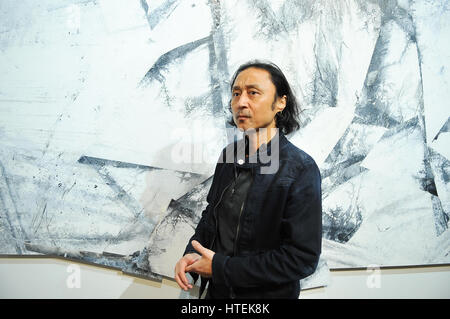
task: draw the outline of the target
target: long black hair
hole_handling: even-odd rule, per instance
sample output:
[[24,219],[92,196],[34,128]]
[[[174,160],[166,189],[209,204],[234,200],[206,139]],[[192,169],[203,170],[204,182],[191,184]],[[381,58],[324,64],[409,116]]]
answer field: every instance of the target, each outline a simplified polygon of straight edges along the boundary
[[[275,118],[277,126],[283,134],[288,134],[300,128],[299,117],[299,112],[300,112],[298,104],[294,94],[285,76],[279,67],[273,63],[255,60],[246,63],[240,66],[234,74],[230,83],[230,88],[232,92],[234,83],[238,75],[243,71],[249,68],[259,68],[268,71],[271,77],[271,80],[276,89],[276,96],[281,97],[286,96],[286,105],[283,111],[276,114]],[[232,116],[228,123],[233,126],[236,126]],[[231,101],[230,99],[229,108],[230,112],[232,112],[231,107]]]

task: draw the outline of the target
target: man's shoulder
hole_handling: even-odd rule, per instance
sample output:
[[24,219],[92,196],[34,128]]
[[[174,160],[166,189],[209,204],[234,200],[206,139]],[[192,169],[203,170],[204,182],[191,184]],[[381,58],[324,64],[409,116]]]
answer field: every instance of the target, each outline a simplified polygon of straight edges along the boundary
[[293,163],[301,169],[308,167],[318,168],[316,163],[312,156],[302,149],[295,145],[290,141],[288,140],[284,147],[280,151],[280,160],[285,160]]

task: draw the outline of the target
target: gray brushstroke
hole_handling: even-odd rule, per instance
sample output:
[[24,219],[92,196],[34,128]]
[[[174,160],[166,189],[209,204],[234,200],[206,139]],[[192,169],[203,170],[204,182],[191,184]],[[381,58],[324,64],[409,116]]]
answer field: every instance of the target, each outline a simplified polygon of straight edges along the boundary
[[[102,160],[98,158],[91,158],[84,156],[77,161],[83,163],[87,163],[91,165],[98,173],[108,186],[113,190],[116,195],[115,198],[123,203],[133,214],[135,219],[139,217],[144,210],[144,209],[136,199],[128,194],[108,173],[104,168],[106,163],[112,163],[114,167],[124,167],[138,169],[144,169],[142,165],[133,164],[120,162],[118,161]],[[120,240],[120,234],[117,240]]]
[[130,255],[122,255],[106,253],[98,253],[87,251],[63,249],[59,247],[51,247],[29,242],[25,244],[28,250],[43,254],[48,256],[61,257],[65,259],[78,261],[98,266],[102,266],[123,271],[125,273],[153,280],[162,281],[162,277],[159,275],[151,272],[147,261],[148,257],[145,248],[142,252],[137,251]]
[[[145,171],[164,170],[163,168],[133,163],[107,159],[88,156],[81,156],[78,161],[78,163],[90,165],[94,167],[101,168],[108,166],[116,168],[123,168],[141,170]],[[192,179],[192,177],[199,178],[202,176],[196,173],[174,170],[173,171],[179,175],[182,182],[187,181]],[[201,101],[204,101],[200,96]],[[200,101],[194,101],[199,103]]]
[[394,21],[409,37],[411,41],[416,42],[416,29],[411,14],[404,8],[399,5],[397,0],[392,1],[383,0],[378,2],[379,8],[381,9],[382,17],[382,25],[390,21]]
[[194,41],[188,43],[180,46],[160,56],[158,59],[150,69],[145,75],[138,85],[138,87],[147,87],[151,82],[155,80],[161,83],[165,82],[165,78],[162,72],[166,71],[171,64],[179,62],[179,60],[183,59],[189,53],[210,41],[210,35],[201,39]]
[[[129,195],[121,186],[117,184],[116,180],[112,177],[108,171],[108,167],[134,169],[142,171],[162,170],[161,168],[112,160],[86,156],[82,156],[78,161],[80,163],[87,164],[93,167],[105,182],[114,192],[116,194],[115,199],[119,200],[134,214],[134,223],[139,223],[142,228],[144,228],[144,234],[150,235],[155,227],[155,222],[148,219],[143,213],[145,209],[134,197]],[[134,235],[123,231],[125,229],[121,229],[117,235],[107,239],[108,244],[117,244],[121,242],[127,241],[132,239]],[[180,181],[186,180],[190,180],[193,178],[198,179],[202,176],[199,174],[187,172],[175,171],[180,177]]]
[[433,139],[433,141],[437,140],[439,136],[441,133],[450,132],[450,117],[449,117],[446,122],[441,128],[437,134]]
[[229,105],[228,101],[230,96],[230,92],[228,84],[230,75],[228,66],[227,49],[223,27],[226,23],[222,17],[221,10],[220,1],[209,1],[210,11],[211,9],[212,25],[210,39],[208,43],[209,55],[210,83],[213,107],[213,114],[220,116],[223,116],[229,112]]
[[316,32],[316,40],[314,46],[314,50],[316,65],[316,70],[313,85],[313,90],[312,103],[316,105],[324,104],[330,107],[336,107],[338,90],[338,71],[337,66],[330,62],[327,55],[322,54],[326,49],[326,45],[327,39],[323,39],[324,35],[320,32]]
[[[324,178],[330,177],[332,180],[331,186],[324,189],[325,196],[333,191],[336,187],[367,169],[359,167],[359,163],[364,160],[370,150],[366,146],[363,131],[357,131],[351,141],[348,141],[350,134],[355,133],[351,129],[353,124],[363,124],[367,129],[381,127],[390,129],[390,134],[394,134],[398,131],[392,129],[402,124],[389,115],[390,103],[384,103],[378,99],[379,91],[384,86],[384,70],[388,66],[385,61],[390,45],[390,37],[391,29],[389,25],[385,23],[382,27],[379,33],[367,72],[361,97],[357,102],[355,109],[355,115],[351,122],[344,133],[326,159],[323,174]],[[342,149],[346,145],[352,145],[351,150]],[[417,125],[417,117],[414,123],[409,123],[412,125]]]
[[383,26],[380,31],[379,35],[377,39],[365,81],[362,101],[358,103],[355,109],[355,115],[358,119],[357,120],[360,124],[381,126],[389,129],[399,124],[399,121],[391,117],[388,113],[389,105],[380,101],[378,98],[378,92],[382,87],[384,79],[384,73],[382,72],[385,67],[384,60],[388,50],[390,30]]
[[424,165],[426,168],[424,174],[426,175],[421,178],[420,178],[419,182],[421,189],[431,194],[431,195],[438,196],[436,185],[434,179],[434,175],[429,164],[427,160],[424,160]]
[[[339,173],[338,179],[335,180],[334,185],[336,187],[344,183],[350,179],[354,177],[367,170],[367,169],[359,165],[365,158],[367,154],[354,155],[347,158],[343,161],[337,162],[331,158],[337,158],[335,154],[334,157],[331,152],[326,161],[332,163],[333,163],[333,167],[329,169],[325,169],[321,170],[321,175],[323,179],[334,175],[335,174]],[[351,167],[354,172],[350,174],[345,174],[347,173],[346,169],[350,168]],[[337,146],[332,152],[340,148],[340,142],[338,142]],[[330,193],[330,190],[327,190],[327,193]],[[357,172],[353,170],[359,171]]]
[[359,228],[362,222],[362,216],[360,207],[358,206],[355,207],[351,206],[347,208],[339,206],[329,211],[324,211],[323,218],[323,237],[337,242],[344,243],[348,242],[351,238],[356,232]]
[[[419,70],[421,70],[421,56],[417,46],[415,26],[411,15],[404,9],[398,6],[397,1],[384,1],[379,4],[382,11],[381,28],[375,46],[364,84],[364,103],[359,103],[356,108],[355,113],[360,118],[358,121],[363,124],[383,126],[389,129],[400,124],[399,120],[394,118],[388,114],[389,104],[381,102],[377,97],[377,93],[383,85],[384,77],[384,69],[393,65],[385,63],[385,57],[389,49],[390,43],[391,24],[394,23],[400,27],[408,38],[408,43],[404,48],[400,60],[401,60],[409,47],[409,45],[413,45],[417,48],[419,61],[418,60]],[[422,77],[420,73],[420,80],[422,84]],[[419,103],[423,104],[423,97]]]
[[429,150],[430,154],[431,154],[431,158],[436,159],[436,161],[440,163],[439,164],[437,168],[438,170],[437,174],[439,175],[444,184],[448,184],[450,181],[450,161],[446,158],[440,154],[432,150]]
[[[184,103],[185,109],[185,115],[188,116],[193,112],[194,112],[200,107],[207,108],[208,110],[212,110],[213,114],[218,115],[220,115],[216,113],[217,111],[217,101],[214,99],[215,95],[215,89],[217,89],[217,85],[210,89],[213,93],[209,92],[205,94],[193,97],[189,97],[185,99]],[[211,94],[213,97],[213,102],[211,105]]]
[[288,33],[288,28],[283,24],[283,19],[279,19],[276,13],[272,9],[269,1],[265,0],[247,0],[248,7],[252,9],[256,9],[258,18],[258,22],[260,27],[253,36],[257,37],[262,36],[269,40],[277,36],[281,33]]
[[[214,176],[210,177],[176,200],[171,200],[167,212],[168,212],[161,222],[152,232],[151,237],[157,237],[163,240],[169,240],[171,236],[167,233],[161,234],[158,229],[164,229],[168,225],[172,225],[173,230],[179,222],[186,223],[194,230],[200,220],[203,209],[207,206],[206,195],[211,185]],[[153,246],[148,248],[150,256],[161,253],[161,248]]]
[[[337,107],[337,98],[339,86],[338,76],[340,72],[340,65],[342,48],[345,44],[342,37],[342,24],[343,26],[342,16],[337,13],[344,12],[346,4],[340,1],[332,2],[324,9],[319,11],[321,15],[317,16],[319,28],[317,28],[315,33],[314,50],[316,69],[313,81],[313,94],[311,102],[316,105],[324,104],[330,107]],[[330,51],[330,43],[332,43],[334,48]]]
[[[323,191],[325,198],[340,185],[346,182],[351,178],[367,170],[359,165],[363,159],[367,156],[368,152],[362,152],[358,154],[361,145],[355,144],[355,154],[346,152],[342,146],[347,137],[349,129],[347,131],[330,154],[326,161],[332,167],[324,171],[325,178],[331,179],[331,181],[325,179]],[[324,212],[323,217],[323,234],[325,238],[342,243],[346,243],[355,233],[359,228],[362,222],[362,217],[361,208],[356,204],[348,207],[339,207]],[[416,130],[422,131],[419,123],[419,119],[417,116],[387,131],[381,136],[380,141],[391,138],[398,134],[410,135]],[[432,178],[432,172],[426,170],[425,172],[421,172],[420,176],[416,177],[423,190],[431,194],[436,195],[436,187]],[[363,141],[363,138],[359,138],[358,141]],[[357,194],[352,195],[357,197]]]
[[440,199],[436,196],[432,196],[432,200],[433,214],[435,222],[436,231],[436,235],[439,236],[445,231],[448,229],[448,223],[450,219],[449,215],[444,212]]
[[127,168],[143,170],[162,170],[162,168],[155,167],[132,163],[106,159],[88,156],[82,156],[78,159],[78,163],[91,165],[97,167],[109,166],[117,168]]
[[[164,219],[165,223],[169,223],[175,226],[178,222],[185,222],[195,229],[201,217],[201,213],[207,204],[205,195],[209,189],[212,182],[213,176],[211,176],[195,187],[190,191],[176,200],[171,200],[171,201],[168,207],[168,213]],[[158,230],[155,229],[154,232]]]
[[17,208],[13,199],[13,196],[11,196],[11,186],[9,181],[4,167],[0,161],[0,174],[3,178],[3,182],[0,185],[0,194],[1,207],[4,212],[5,219],[2,219],[6,222],[6,226],[9,231],[10,235],[13,239],[14,243],[14,248],[17,254],[23,254],[26,250],[24,243],[25,240],[28,240],[28,236],[24,230],[21,221],[20,216],[17,211]]
[[[209,54],[210,92],[212,103],[211,109],[213,114],[221,116],[228,111],[225,107],[226,103],[223,103],[229,93],[225,84],[228,80],[229,76],[224,36],[221,25],[222,24],[220,12],[220,3],[216,1],[209,2],[212,15],[212,27],[211,34],[207,37],[191,42],[187,43],[172,50],[160,56],[154,64],[139,83],[138,87],[145,87],[155,80],[162,84],[161,93],[166,96],[166,104],[170,107],[170,97],[165,86],[165,78],[163,74],[171,64],[177,62],[191,52],[204,44],[208,45]],[[166,2],[163,8],[167,9],[176,2]],[[188,105],[186,109],[187,115],[192,107]]]
[[446,158],[437,152],[432,149],[429,149],[430,158],[430,163],[432,166],[434,176],[440,188],[435,185],[436,189],[436,193],[435,196],[432,196],[433,212],[436,227],[436,231],[438,236],[448,229],[449,225],[450,215],[450,198],[447,189],[446,185],[450,182],[450,161]]
[[289,31],[293,30],[298,27],[299,24],[308,21],[314,17],[314,1],[302,1],[302,5],[298,5],[298,0],[288,0],[284,1],[277,15],[283,24],[283,28]]
[[215,51],[214,41],[212,39],[208,42],[209,56],[209,63],[210,85],[210,93],[212,101],[212,108],[213,114],[221,115],[223,111],[224,107],[222,101],[222,91],[220,83],[220,76],[218,71],[216,71],[217,67],[217,60],[216,56]]
[[146,0],[140,0],[141,7],[142,7],[145,13],[151,30],[152,30],[162,21],[166,20],[173,12],[179,4],[180,0],[168,0],[151,12],[149,12],[149,7]]
[[[423,94],[424,90],[423,85],[422,64],[423,60],[422,55],[417,38],[416,26],[412,16],[408,13],[401,16],[407,16],[407,19],[403,19],[402,21],[406,21],[406,25],[405,30],[408,30],[411,39],[414,43],[417,51],[420,80],[420,89],[419,106],[420,110],[418,118],[422,133],[422,140],[424,147],[424,161],[423,163],[425,171],[425,175],[422,181],[422,189],[434,195],[438,196],[435,178],[435,174],[431,166],[431,162],[433,159],[434,154],[428,145],[425,121],[425,114]],[[435,218],[435,222],[437,233],[440,234],[448,227],[448,221],[450,216],[450,212],[445,212],[442,208],[441,198],[432,196],[432,205]],[[447,160],[443,161],[448,164]],[[444,182],[447,183],[448,179]]]
[[[247,0],[248,6],[256,10],[259,27],[254,36],[257,37],[262,37],[267,40],[275,40],[281,36],[285,37],[301,23],[313,18],[317,19],[319,24],[325,28],[326,32],[321,29],[317,29],[315,35],[314,50],[316,67],[316,71],[311,84],[312,97],[310,103],[317,105],[325,104],[329,107],[335,107],[337,103],[337,97],[339,85],[338,79],[339,69],[339,62],[337,64],[324,53],[328,51],[329,42],[333,42],[337,44],[335,54],[337,54],[337,61],[341,61],[339,46],[345,45],[341,39],[341,32],[338,26],[342,24],[342,17],[334,13],[342,12],[342,8],[345,4],[338,2],[327,3],[327,9],[326,14],[320,11],[318,15],[314,13],[319,12],[315,8],[317,1],[303,1],[300,6],[297,1],[285,1],[277,12],[273,11],[270,2],[266,1]],[[304,125],[308,124],[309,120],[302,124]],[[331,36],[327,37],[330,32]]]

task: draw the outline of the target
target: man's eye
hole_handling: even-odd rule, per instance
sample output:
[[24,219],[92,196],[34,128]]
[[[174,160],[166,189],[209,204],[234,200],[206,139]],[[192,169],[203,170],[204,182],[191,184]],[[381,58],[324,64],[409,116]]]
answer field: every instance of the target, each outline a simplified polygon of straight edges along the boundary
[[255,91],[251,91],[250,94],[252,95],[256,95],[259,93]]
[[234,92],[233,95],[235,97],[239,95],[239,93],[238,92]]

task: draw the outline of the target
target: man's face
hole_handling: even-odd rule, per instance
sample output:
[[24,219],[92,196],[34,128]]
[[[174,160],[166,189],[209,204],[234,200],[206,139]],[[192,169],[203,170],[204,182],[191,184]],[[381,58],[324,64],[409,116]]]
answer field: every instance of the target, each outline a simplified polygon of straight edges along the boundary
[[239,73],[233,85],[232,92],[231,108],[233,115],[233,120],[238,128],[245,131],[250,128],[258,129],[259,128],[276,128],[275,117],[276,113],[283,110],[286,104],[286,97],[276,97],[276,88],[271,79],[270,73],[263,69],[251,67]]

